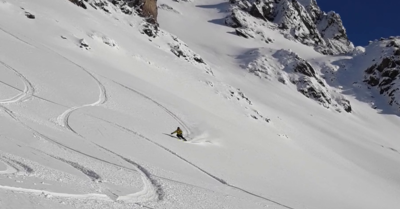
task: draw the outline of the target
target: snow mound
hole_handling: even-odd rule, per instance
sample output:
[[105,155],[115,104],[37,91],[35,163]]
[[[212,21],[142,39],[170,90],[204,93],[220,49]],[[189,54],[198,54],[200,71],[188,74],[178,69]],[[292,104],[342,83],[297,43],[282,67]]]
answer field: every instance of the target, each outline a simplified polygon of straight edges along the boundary
[[118,47],[118,46],[116,42],[116,41],[109,37],[103,34],[101,34],[97,32],[92,32],[94,33],[88,34],[88,36],[97,41],[101,43],[103,43],[111,47],[119,48]]

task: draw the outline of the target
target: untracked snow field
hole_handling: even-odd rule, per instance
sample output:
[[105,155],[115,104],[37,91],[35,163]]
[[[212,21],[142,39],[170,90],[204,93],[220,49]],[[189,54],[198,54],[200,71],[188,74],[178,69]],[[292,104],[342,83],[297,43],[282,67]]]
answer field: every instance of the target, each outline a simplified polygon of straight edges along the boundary
[[[89,6],[86,10],[78,7],[67,0],[0,0],[0,209],[61,208],[194,208],[220,208],[329,209],[394,209],[400,206],[400,117],[395,114],[384,114],[361,101],[349,90],[344,94],[352,105],[353,113],[340,112],[326,108],[301,94],[291,85],[285,85],[273,79],[262,79],[247,71],[242,65],[249,62],[243,55],[252,50],[259,49],[271,55],[282,49],[291,50],[310,62],[318,69],[339,59],[351,59],[351,57],[330,57],[319,54],[310,47],[286,39],[275,30],[268,31],[274,43],[266,44],[234,35],[232,28],[223,25],[224,19],[229,12],[229,2],[220,0],[196,0],[192,2],[157,1],[160,6],[158,18],[163,35],[152,39],[141,32],[143,20],[136,15],[126,15],[116,9],[106,12]],[[175,36],[203,59],[206,64],[193,63],[171,52],[170,45]],[[169,136],[179,125],[188,141],[184,142]],[[26,12],[35,15],[35,19],[27,19]]]

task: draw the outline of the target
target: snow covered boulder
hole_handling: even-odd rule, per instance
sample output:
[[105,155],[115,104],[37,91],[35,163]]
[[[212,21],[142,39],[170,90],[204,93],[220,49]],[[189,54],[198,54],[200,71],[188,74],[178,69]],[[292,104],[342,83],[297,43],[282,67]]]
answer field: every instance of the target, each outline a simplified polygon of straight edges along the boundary
[[80,44],[80,48],[88,50],[90,50],[90,46],[89,45],[85,39],[81,39],[79,42]]
[[365,53],[365,48],[360,46],[359,46],[355,47],[355,48],[352,53],[353,56],[357,56]]
[[36,18],[34,14],[33,16],[33,14],[29,12],[25,12],[25,16],[30,19],[35,19]]
[[119,48],[118,47],[118,46],[116,42],[116,41],[109,37],[104,34],[103,34],[99,32],[91,32],[93,33],[89,33],[88,36],[94,40],[96,40],[98,42],[103,43],[111,47]]

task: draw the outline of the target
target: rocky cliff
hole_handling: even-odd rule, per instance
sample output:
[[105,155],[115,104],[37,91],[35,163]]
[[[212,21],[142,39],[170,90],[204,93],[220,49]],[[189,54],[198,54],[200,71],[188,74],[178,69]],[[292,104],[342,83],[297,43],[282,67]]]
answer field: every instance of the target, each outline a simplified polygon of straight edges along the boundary
[[120,9],[123,13],[127,14],[131,14],[135,9],[138,14],[146,19],[150,23],[154,24],[158,24],[157,21],[158,11],[157,4],[157,0],[68,0],[71,2],[82,8],[87,9],[87,4],[96,9],[100,9],[110,14],[110,10],[115,6]]
[[400,111],[400,37],[392,37],[388,39],[383,39],[372,42],[366,49],[365,54],[359,55],[359,58],[364,58],[365,62],[370,62],[368,69],[364,69],[364,82],[372,89],[378,90],[380,94],[386,97],[390,106],[392,106],[395,110]]
[[308,98],[314,100],[323,106],[328,109],[333,109],[339,112],[352,112],[352,108],[350,103],[343,95],[327,84],[327,83],[322,77],[321,72],[313,67],[309,62],[302,58],[297,54],[289,50],[279,50],[270,55],[269,50],[265,49],[254,49],[242,56],[247,58],[248,62],[242,66],[249,71],[262,79],[273,80],[277,80],[283,84],[288,85],[294,85],[298,92],[299,92]]
[[[247,34],[251,34],[255,31],[259,31],[256,27],[271,27],[281,31],[282,34],[289,39],[293,39],[299,41],[303,44],[313,46],[318,51],[324,54],[343,54],[353,51],[354,45],[350,42],[348,38],[340,16],[334,12],[325,13],[320,9],[315,0],[230,0],[232,13],[226,20],[226,24],[235,28],[238,35]],[[270,24],[265,26],[263,23],[252,24],[248,24],[248,19],[254,17]]]

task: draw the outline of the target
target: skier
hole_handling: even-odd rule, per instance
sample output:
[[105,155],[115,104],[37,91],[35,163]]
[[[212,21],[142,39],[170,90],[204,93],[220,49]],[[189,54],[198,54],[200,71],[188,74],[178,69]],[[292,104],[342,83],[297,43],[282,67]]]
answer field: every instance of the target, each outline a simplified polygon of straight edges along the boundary
[[171,135],[175,133],[176,133],[178,138],[183,140],[186,141],[187,141],[182,135],[182,131],[179,126],[176,131],[172,132]]

